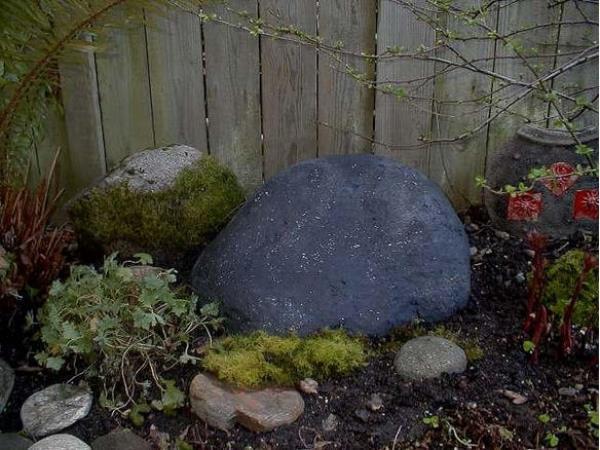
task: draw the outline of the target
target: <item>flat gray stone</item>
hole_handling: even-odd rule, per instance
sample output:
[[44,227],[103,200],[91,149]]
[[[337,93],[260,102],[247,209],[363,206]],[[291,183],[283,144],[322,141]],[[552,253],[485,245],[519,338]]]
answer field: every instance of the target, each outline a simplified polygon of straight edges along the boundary
[[131,431],[126,429],[122,429],[120,430],[116,430],[109,433],[94,440],[91,445],[92,450],[151,450],[151,445],[146,441]]
[[17,433],[0,433],[0,450],[28,450],[33,443],[31,440],[24,437]]
[[79,439],[69,434],[57,434],[55,435],[49,436],[37,442],[28,449],[30,450],[91,450],[91,447]]
[[176,178],[182,170],[189,167],[203,156],[203,152],[185,145],[174,145],[165,147],[140,151],[124,159],[117,168],[110,172],[100,183],[97,187],[108,187],[126,183],[130,189],[141,192],[153,192],[165,190],[173,185]]
[[293,423],[302,413],[304,409],[304,402],[300,394],[294,390],[271,388],[260,390],[246,390],[232,388],[206,374],[198,374],[192,381],[190,387],[190,403],[193,411],[207,424],[225,431],[230,430],[236,422],[253,431],[261,432],[272,430],[280,426]]
[[15,377],[12,369],[4,360],[0,359],[0,415],[4,409],[14,386]]
[[229,224],[201,254],[192,272],[192,286],[201,297],[221,299],[232,330],[242,332],[260,329],[272,333],[296,332],[305,335],[326,327],[343,326],[347,331],[372,335],[384,335],[394,327],[411,322],[418,317],[431,322],[449,317],[467,303],[470,287],[470,251],[463,225],[440,188],[420,173],[393,160],[370,155],[344,155],[304,161],[272,177],[237,213]]
[[422,336],[410,340],[403,345],[395,357],[394,364],[396,370],[405,381],[415,381],[434,378],[438,377],[444,373],[461,373],[467,368],[467,358],[465,352],[458,346],[449,340],[435,336]]
[[30,435],[40,437],[55,433],[70,426],[88,414],[92,405],[93,397],[90,391],[83,387],[65,384],[55,384],[30,396],[22,406],[20,414],[24,429]]

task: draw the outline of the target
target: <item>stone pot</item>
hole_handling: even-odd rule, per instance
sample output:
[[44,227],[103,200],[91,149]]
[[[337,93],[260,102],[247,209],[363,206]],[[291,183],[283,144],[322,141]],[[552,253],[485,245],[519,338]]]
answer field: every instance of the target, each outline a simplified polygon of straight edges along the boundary
[[[528,184],[527,175],[531,169],[543,166],[548,167],[558,178],[542,182],[537,182],[531,191],[513,196],[494,194],[486,189],[484,201],[492,221],[497,228],[505,230],[517,236],[525,236],[528,231],[535,229],[551,237],[565,237],[577,231],[598,232],[598,177],[569,175],[578,164],[586,165],[586,158],[575,153],[575,141],[569,132],[563,130],[549,129],[528,125],[519,129],[514,137],[501,149],[490,158],[486,172],[486,178],[489,185],[496,188],[509,184],[515,186],[522,181]],[[587,127],[576,133],[577,138],[583,143],[594,149],[593,160],[598,161],[598,129],[594,127]]]

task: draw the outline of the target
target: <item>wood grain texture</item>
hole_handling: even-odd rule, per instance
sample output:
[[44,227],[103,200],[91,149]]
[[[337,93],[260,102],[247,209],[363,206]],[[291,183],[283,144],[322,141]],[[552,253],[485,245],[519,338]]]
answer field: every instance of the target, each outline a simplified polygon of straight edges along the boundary
[[[302,160],[313,158],[317,156],[317,63],[316,50],[312,47],[293,42],[263,37],[261,41],[262,69],[262,93],[264,148],[264,175],[266,180],[280,171]],[[260,0],[260,17],[269,24],[285,26],[292,25],[310,35],[316,35],[316,2],[312,0]]]
[[205,107],[202,52],[202,42],[201,23],[198,16],[179,9],[171,8],[163,10],[149,18],[147,28],[149,76],[151,89],[154,133],[157,147],[176,143],[189,145],[201,150],[207,151]]
[[107,166],[109,170],[115,167],[123,158],[142,149],[154,146],[150,84],[149,80],[145,28],[143,24],[138,22],[127,24],[125,10],[113,11],[115,23],[119,25],[110,30],[106,47],[97,53],[97,63],[98,83],[106,152]]
[[[462,67],[445,72],[436,78],[434,114],[432,128],[432,139],[452,139],[478,126],[488,118],[489,108],[487,104],[491,90],[491,79],[487,76]],[[436,143],[431,147],[430,176],[445,192],[458,210],[464,210],[472,205],[481,203],[481,192],[475,182],[475,176],[483,175],[485,166],[487,127],[483,127],[472,137],[451,143]],[[479,58],[484,59],[474,64],[481,68],[491,68],[494,54],[494,41],[487,39],[472,39],[464,41],[453,41],[450,45],[467,60]],[[487,35],[486,31],[475,25],[468,26],[461,20],[450,17],[447,21],[447,28],[466,38],[482,37]],[[461,62],[451,50],[443,48],[437,55],[454,62]],[[452,5],[464,9],[478,4],[477,0],[459,0]],[[497,14],[489,14],[486,20],[492,28],[496,27]],[[448,66],[443,63],[436,63],[436,71],[444,71]]]
[[[206,81],[209,127],[209,147],[212,155],[231,168],[247,191],[251,191],[262,183],[261,128],[259,40],[247,32],[224,24],[209,22],[204,27],[206,62]],[[228,4],[233,10],[245,10],[255,18],[258,13],[257,1],[232,0]],[[214,6],[208,11],[217,14],[225,20],[237,24],[241,19],[221,6]]]
[[[420,60],[394,57],[381,58],[377,67],[377,83],[380,88],[402,89],[406,97],[400,98],[391,93],[386,93],[378,90],[376,98],[375,133],[375,141],[382,144],[375,144],[375,153],[394,158],[407,165],[428,174],[430,154],[429,145],[422,145],[420,137],[429,135],[431,130],[431,101],[434,91],[434,81],[425,79],[434,74],[435,66],[433,62]],[[388,48],[397,47],[403,48],[402,52],[414,53],[422,45],[430,47],[434,44],[435,33],[431,26],[420,20],[407,8],[391,0],[381,0],[378,27],[377,54],[384,54]],[[415,8],[427,7],[428,0],[415,0]],[[420,81],[409,83],[389,83],[395,81],[405,81],[411,79]]]
[[[365,75],[369,79],[373,79],[375,66],[374,62],[369,62],[359,56],[345,55],[333,55],[329,52],[321,51],[318,55],[319,68],[318,73],[318,156],[324,156],[334,154],[363,153],[372,151],[370,139],[373,133],[374,91],[360,84],[347,73],[347,68]],[[344,51],[356,53],[373,54],[375,50],[376,18],[376,11],[373,5],[373,0],[320,0],[319,5],[319,35],[326,44],[334,46],[340,43]]]
[[[83,189],[98,179],[106,173],[105,148],[99,98],[95,56],[92,48],[88,49],[69,50],[61,60],[59,64],[62,99],[64,110],[64,118],[68,143],[68,148],[63,149],[64,154],[69,156],[71,171],[68,188],[75,190]],[[52,160],[53,156],[45,156],[45,160]]]

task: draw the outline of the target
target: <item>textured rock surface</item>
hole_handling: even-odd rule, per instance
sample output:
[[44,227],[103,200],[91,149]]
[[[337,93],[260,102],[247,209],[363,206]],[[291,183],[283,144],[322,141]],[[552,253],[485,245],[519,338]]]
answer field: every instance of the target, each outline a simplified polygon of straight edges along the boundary
[[303,162],[279,174],[262,187],[239,211],[226,228],[200,256],[193,271],[193,286],[199,295],[222,300],[234,330],[262,329],[269,332],[295,331],[306,334],[327,326],[343,326],[350,331],[371,334],[384,334],[395,326],[410,322],[417,317],[432,321],[446,318],[467,302],[470,284],[469,248],[463,227],[443,193],[421,174],[392,160],[368,155],[346,155]]
[[91,392],[87,389],[82,387],[64,384],[56,384],[33,394],[23,404],[20,414],[24,429],[30,435],[38,437],[45,436],[65,429],[87,415],[91,408],[93,400]]
[[117,185],[126,182],[131,189],[144,192],[149,191],[158,191],[166,189],[172,186],[177,175],[202,157],[202,152],[194,148],[184,145],[175,145],[166,147],[145,150],[134,154],[126,158],[100,183],[98,187],[105,187]]
[[0,450],[28,450],[33,443],[34,442],[16,433],[0,433]]
[[151,445],[146,441],[129,430],[124,429],[120,430],[115,430],[108,434],[95,439],[91,444],[92,450],[151,450]]
[[277,389],[273,388],[253,391],[230,388],[212,377],[204,374],[198,374],[192,381],[190,387],[190,401],[193,411],[203,420],[210,425],[226,431],[232,428],[237,422],[253,431],[269,431],[280,426],[292,423],[301,415],[304,409],[304,402],[299,393],[294,390]]
[[14,372],[12,369],[4,360],[0,359],[0,414],[2,413],[14,386]]
[[429,379],[437,377],[444,373],[461,373],[467,368],[467,358],[465,352],[458,346],[449,340],[435,336],[422,336],[410,340],[403,345],[395,357],[394,364],[396,370],[404,380],[408,381]]
[[73,436],[68,434],[57,434],[45,438],[37,442],[28,449],[31,450],[91,450],[91,447],[84,442]]

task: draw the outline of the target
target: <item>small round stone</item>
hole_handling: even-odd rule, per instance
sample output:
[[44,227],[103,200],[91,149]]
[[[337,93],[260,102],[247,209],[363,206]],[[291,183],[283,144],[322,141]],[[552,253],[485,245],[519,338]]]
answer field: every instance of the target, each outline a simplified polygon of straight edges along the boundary
[[403,345],[395,357],[394,364],[396,370],[404,380],[409,381],[429,379],[438,377],[444,373],[461,373],[467,368],[467,358],[465,352],[458,346],[449,340],[435,336],[422,336],[410,340]]
[[28,449],[30,450],[91,450],[91,447],[79,439],[69,434],[57,434],[55,435],[49,436],[37,442]]

